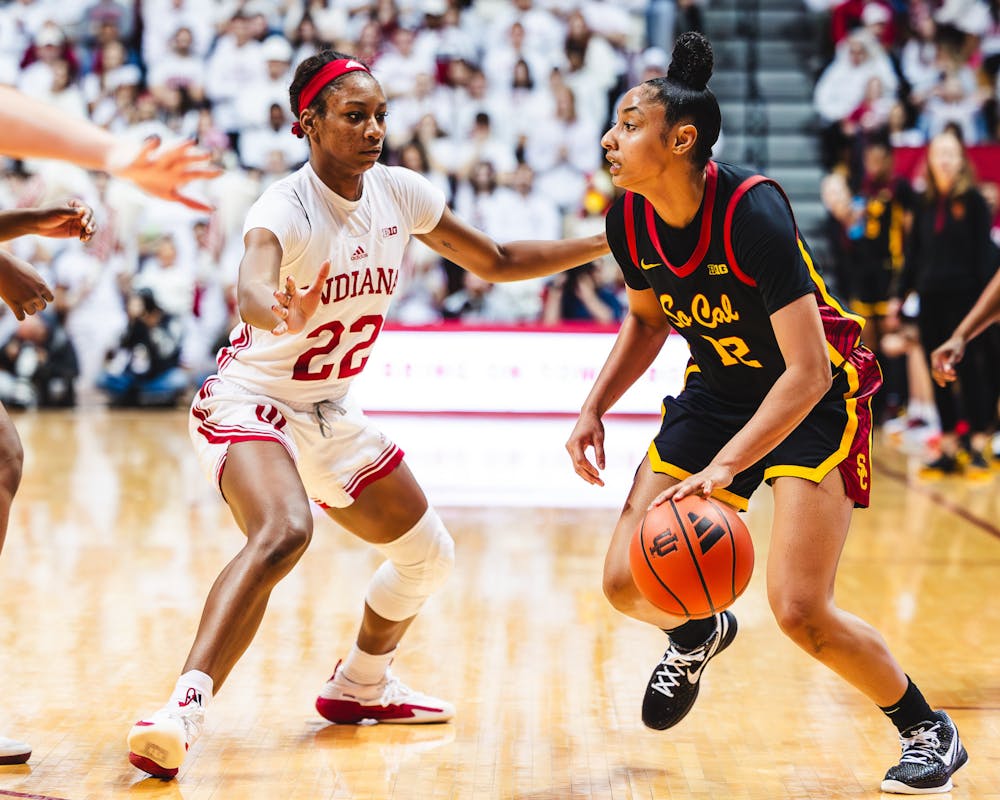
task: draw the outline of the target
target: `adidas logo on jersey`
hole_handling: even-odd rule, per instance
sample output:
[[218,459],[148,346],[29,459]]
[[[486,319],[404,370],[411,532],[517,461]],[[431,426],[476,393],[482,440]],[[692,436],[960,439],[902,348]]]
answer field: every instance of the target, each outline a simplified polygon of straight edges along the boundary
[[366,259],[368,255],[364,249],[360,244],[351,256],[351,261],[357,261],[362,259]]

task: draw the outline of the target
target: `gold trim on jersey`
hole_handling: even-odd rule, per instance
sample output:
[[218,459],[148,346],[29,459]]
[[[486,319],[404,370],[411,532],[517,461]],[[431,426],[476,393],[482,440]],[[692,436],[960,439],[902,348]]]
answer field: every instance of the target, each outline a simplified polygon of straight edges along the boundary
[[[649,445],[648,455],[651,467],[654,472],[667,475],[679,480],[683,480],[694,474],[666,461],[661,458],[654,442]],[[725,489],[715,489],[710,495],[742,511],[746,511],[748,507],[748,499]]]
[[[797,242],[800,251],[808,270],[825,302],[843,316],[854,321],[862,328],[865,326],[865,319],[844,309],[842,305],[830,294],[822,278],[816,269],[811,257],[803,244],[801,238],[797,238]],[[860,341],[860,332],[856,344]]]
[[852,300],[850,304],[851,309],[854,313],[862,315],[866,317],[877,316],[886,316],[888,313],[888,301],[878,301],[873,303],[865,302],[858,300]]

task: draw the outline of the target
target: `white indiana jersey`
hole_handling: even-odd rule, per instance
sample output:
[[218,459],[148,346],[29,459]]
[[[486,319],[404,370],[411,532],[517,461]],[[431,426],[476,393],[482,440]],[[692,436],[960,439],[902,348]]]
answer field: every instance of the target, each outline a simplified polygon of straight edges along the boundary
[[332,268],[316,312],[300,333],[277,335],[244,323],[234,327],[229,344],[218,353],[218,374],[263,394],[295,403],[311,403],[343,397],[353,377],[363,371],[398,283],[403,255],[411,234],[427,233],[436,227],[445,209],[445,195],[419,173],[400,167],[375,166],[365,173],[361,200],[348,201],[324,185],[307,162],[300,170],[269,186],[248,212],[243,233],[259,227],[273,232],[283,249],[279,286],[284,288],[286,276],[291,275],[297,287],[306,288],[313,282],[323,261],[330,259]]

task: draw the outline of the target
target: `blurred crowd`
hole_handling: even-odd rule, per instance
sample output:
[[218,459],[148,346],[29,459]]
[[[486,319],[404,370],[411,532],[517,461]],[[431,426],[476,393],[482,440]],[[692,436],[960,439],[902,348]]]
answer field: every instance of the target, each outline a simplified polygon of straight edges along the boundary
[[[0,400],[18,406],[73,404],[83,396],[124,404],[167,404],[211,370],[215,353],[234,323],[234,291],[245,212],[267,185],[296,169],[309,157],[306,142],[291,134],[288,86],[298,62],[329,46],[368,63],[389,97],[389,136],[382,160],[421,171],[443,190],[455,211],[499,241],[560,238],[599,228],[612,193],[599,144],[617,98],[632,83],[664,72],[676,32],[701,26],[701,0],[141,0],[8,0],[0,5],[0,80],[129,138],[194,139],[226,172],[197,190],[216,210],[209,216],[151,198],[108,176],[48,162],[6,162],[0,191],[0,206],[13,209],[76,196],[94,207],[99,233],[86,245],[23,236],[11,244],[17,255],[38,267],[56,290],[55,312],[19,325],[9,313],[0,318]],[[410,325],[456,320],[483,324],[613,322],[622,314],[623,283],[613,262],[591,263],[555,280],[499,286],[483,283],[414,242],[394,306],[396,321]]]
[[826,168],[858,160],[860,144],[873,132],[886,132],[893,146],[921,146],[950,125],[958,128],[967,146],[1000,141],[1000,116],[998,112],[998,73],[1000,69],[1000,5],[994,0],[807,0],[815,12],[825,8],[829,18],[819,50],[831,56],[816,82],[814,102],[823,127],[823,158]]
[[[810,0],[812,11],[827,15],[823,33],[832,59],[819,73],[814,98],[820,120],[824,166],[828,171],[822,186],[822,199],[828,211],[833,260],[828,266],[839,290],[855,312],[867,318],[866,343],[878,353],[885,375],[885,388],[877,398],[879,419],[892,434],[924,446],[926,477],[964,474],[977,479],[990,476],[1000,383],[1000,341],[994,328],[970,346],[958,367],[959,381],[944,388],[931,383],[928,355],[945,341],[971,308],[1000,265],[1000,212],[996,179],[1000,169],[998,81],[1000,66],[1000,4],[994,0],[908,0],[847,0],[838,3]],[[899,169],[895,161],[902,148],[926,148],[915,171]],[[978,149],[990,174],[982,178],[970,156],[970,148]]]

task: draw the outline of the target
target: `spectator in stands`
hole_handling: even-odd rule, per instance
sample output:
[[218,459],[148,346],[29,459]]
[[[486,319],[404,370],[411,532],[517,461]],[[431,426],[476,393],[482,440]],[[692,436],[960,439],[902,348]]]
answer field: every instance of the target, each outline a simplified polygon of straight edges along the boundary
[[564,322],[589,322],[603,324],[611,324],[621,319],[625,309],[613,289],[599,280],[597,264],[590,263],[556,275],[550,280],[545,293],[542,322],[547,325],[557,325]]
[[451,137],[451,173],[460,179],[470,174],[477,164],[489,162],[499,178],[506,180],[513,172],[517,164],[517,157],[513,147],[494,133],[491,116],[484,112],[480,112],[475,115],[472,129],[466,138]]
[[152,249],[152,254],[143,260],[138,273],[132,278],[131,287],[134,292],[148,291],[159,309],[181,323],[190,318],[194,308],[195,270],[193,264],[180,262],[175,238],[168,233],[157,238]]
[[0,349],[0,402],[18,408],[41,408],[70,407],[75,405],[74,380],[78,373],[76,354],[70,340],[57,316],[49,313],[30,316],[19,322],[14,333]]
[[225,28],[225,32],[218,39],[206,64],[205,92],[213,107],[213,115],[218,126],[229,135],[234,147],[238,148],[238,141],[241,124],[237,104],[237,99],[240,88],[264,79],[267,75],[260,42],[253,38],[252,16],[243,4],[237,6]]
[[487,48],[483,58],[482,67],[490,86],[510,86],[516,63],[523,62],[531,79],[536,80],[548,74],[552,67],[553,51],[540,51],[527,45],[524,24],[516,19],[506,29],[506,36],[500,41],[493,43]]
[[505,208],[495,166],[488,160],[479,160],[468,170],[468,177],[458,181],[454,200],[455,213],[477,229],[497,240],[501,235]]
[[292,30],[287,33],[288,38],[293,47],[294,52],[292,60],[294,65],[330,46],[330,41],[324,38],[311,15],[306,13],[297,23]]
[[507,323],[517,320],[516,314],[504,303],[505,299],[495,292],[497,286],[469,272],[461,272],[462,287],[446,297],[442,304],[442,315],[445,320],[458,320],[470,323]]
[[112,405],[118,407],[156,407],[173,406],[190,387],[189,376],[179,367],[182,335],[180,322],[166,313],[157,303],[151,291],[142,290],[131,295],[127,302],[128,324],[117,349],[110,354],[104,371],[99,380],[99,387],[107,393]]
[[147,74],[147,83],[150,90],[157,99],[162,101],[168,89],[178,89],[183,91],[192,102],[200,103],[204,98],[205,61],[194,51],[194,33],[188,26],[181,26],[174,33],[170,40],[170,50],[150,65]]
[[603,129],[609,118],[609,97],[624,87],[622,79],[627,70],[627,62],[604,36],[599,35],[590,28],[581,9],[568,14],[566,35],[563,46],[565,58],[564,75],[566,84],[573,92],[576,111],[579,117],[596,126],[597,132]]
[[839,47],[840,43],[849,37],[852,32],[861,28],[870,27],[883,47],[890,48],[895,40],[895,30],[892,9],[889,5],[878,0],[844,0],[833,4],[831,16],[831,34],[835,47]]
[[961,132],[961,139],[969,144],[977,144],[986,138],[985,122],[982,113],[984,97],[970,70],[967,68],[959,72],[948,72],[929,95],[918,123],[928,140],[934,137],[950,125],[956,126]]
[[271,35],[260,45],[260,56],[264,62],[265,72],[258,79],[247,84],[239,89],[236,100],[241,136],[249,131],[269,125],[272,113],[272,107],[276,104],[283,107],[287,105],[287,87],[290,82],[290,67],[292,55],[292,45],[281,35]]
[[442,128],[444,134],[444,114],[442,114],[443,98],[436,84],[433,74],[429,71],[414,73],[412,88],[410,92],[391,101],[393,120],[389,133],[390,148],[395,150],[414,136],[422,120],[428,116],[433,118],[437,127]]
[[593,120],[578,116],[574,92],[558,79],[558,72],[554,72],[552,93],[555,101],[555,113],[535,120],[533,127],[524,149],[525,160],[537,174],[540,191],[547,195],[565,212],[577,206],[586,188],[587,177],[601,167],[603,160],[600,150],[593,145],[599,139],[600,129]]
[[208,55],[216,37],[216,29],[225,27],[225,15],[233,7],[228,4],[202,3],[197,0],[140,0],[143,23],[142,30],[142,61],[152,67],[168,54],[171,48],[170,41],[178,29],[185,27],[192,32],[192,54],[204,60]]
[[911,105],[902,101],[897,101],[890,110],[886,124],[886,129],[889,140],[893,148],[906,147],[922,147],[926,142],[926,138],[923,132],[917,127],[914,112]]
[[118,0],[97,0],[84,8],[79,28],[81,32],[75,37],[88,50],[98,49],[105,42],[111,40],[130,41],[134,34],[134,10],[130,5]]
[[[914,221],[907,248],[905,265],[890,308],[890,315],[897,314],[902,302],[911,291],[918,293],[920,305],[917,320],[922,345],[927,355],[951,335],[986,286],[996,268],[990,237],[991,214],[981,194],[977,191],[965,147],[952,128],[933,138],[926,155],[927,185],[915,206]],[[958,426],[961,416],[967,420],[971,433],[968,460],[969,472],[982,475],[988,470],[985,448],[996,411],[996,368],[985,339],[971,342],[957,370],[957,385],[935,387],[934,396],[942,431],[940,455],[925,467],[923,474],[929,477],[958,474],[962,470]]]
[[646,25],[646,43],[648,47],[659,47],[668,52],[672,50],[675,38],[680,33],[686,31],[703,31],[703,7],[707,5],[707,0],[649,0],[646,9],[645,19]]
[[398,154],[398,161],[400,165],[421,173],[426,177],[450,199],[453,193],[451,184],[446,174],[433,168],[428,158],[425,148],[419,139],[413,138],[401,147]]
[[901,50],[900,57],[900,71],[909,86],[909,102],[917,108],[922,108],[927,99],[940,81],[942,68],[941,59],[936,33],[936,24],[931,14],[922,4],[916,4],[910,16],[910,33]]
[[864,101],[872,78],[878,79],[881,83],[883,96],[895,97],[898,87],[898,79],[886,53],[868,32],[860,30],[851,33],[838,45],[834,61],[822,72],[814,91],[814,104],[823,124],[822,139],[822,154],[824,166],[829,169],[838,164],[850,163],[850,149],[853,143],[851,126],[844,123]]
[[52,85],[54,66],[58,61],[66,61],[70,66],[72,74],[76,74],[79,68],[79,58],[61,28],[55,22],[46,22],[37,33],[31,46],[22,59],[22,68],[17,80],[17,86],[23,93],[41,98],[48,94]]
[[269,110],[269,117],[267,126],[256,126],[245,131],[241,136],[241,162],[248,168],[265,171],[269,163],[273,165],[274,153],[278,154],[286,172],[302,165],[308,158],[308,145],[301,139],[288,135],[292,120],[287,111],[287,103],[272,103]]
[[392,102],[397,98],[405,97],[415,91],[415,79],[418,74],[434,75],[435,66],[433,59],[429,53],[418,51],[415,46],[417,33],[415,29],[399,25],[395,28],[390,37],[388,45],[379,60],[374,71],[384,89],[388,100]]

